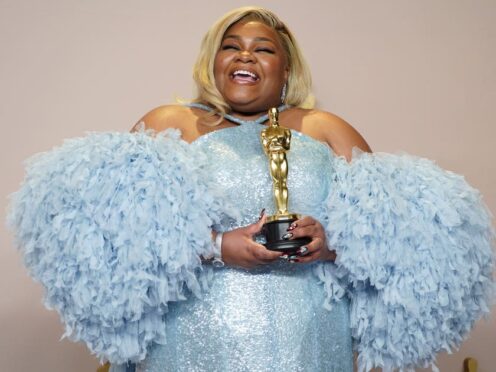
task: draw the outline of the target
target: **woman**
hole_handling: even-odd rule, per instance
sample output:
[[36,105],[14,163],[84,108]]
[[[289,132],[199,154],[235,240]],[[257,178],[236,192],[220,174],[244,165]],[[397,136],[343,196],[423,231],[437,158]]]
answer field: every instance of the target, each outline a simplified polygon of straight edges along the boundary
[[[406,368],[433,363],[436,353],[458,343],[484,311],[493,293],[490,219],[477,193],[458,176],[442,171],[426,160],[404,156],[368,155],[369,146],[349,124],[329,113],[306,108],[310,99],[310,75],[292,35],[273,13],[261,8],[241,8],[228,13],[207,32],[194,73],[199,95],[191,105],[159,107],[144,116],[132,134],[102,134],[71,142],[37,160],[29,171],[25,185],[15,197],[11,219],[33,275],[46,285],[48,303],[61,313],[71,338],[85,341],[93,352],[111,361],[115,370],[130,368],[133,361],[138,371],[352,371],[352,338],[359,353],[359,368]],[[279,107],[281,124],[292,130],[288,181],[290,210],[305,215],[289,227],[285,239],[311,237],[311,242],[290,256],[268,250],[256,241],[268,214],[275,212],[268,162],[259,140],[270,107]],[[349,164],[354,146],[363,151]],[[155,138],[146,129],[154,130]]]
[[[215,177],[224,180],[217,186],[225,192],[240,192],[243,187],[246,194],[233,207],[242,214],[242,224],[219,226],[223,234],[221,258],[229,268],[216,273],[215,283],[207,298],[188,305],[187,315],[183,315],[186,305],[177,309],[182,314],[168,316],[181,318],[170,332],[178,335],[173,350],[193,349],[195,362],[173,352],[170,346],[155,347],[142,366],[142,370],[194,370],[212,363],[222,370],[343,370],[352,370],[349,326],[343,314],[347,311],[345,302],[334,315],[323,308],[323,289],[309,267],[297,269],[278,263],[284,254],[267,249],[253,240],[254,235],[259,234],[267,218],[263,211],[258,222],[252,224],[261,208],[274,209],[271,182],[268,178],[268,161],[263,154],[259,137],[263,122],[259,124],[236,122],[256,120],[267,115],[268,109],[286,104],[291,106],[280,113],[280,122],[295,132],[309,137],[296,137],[290,155],[306,157],[305,147],[313,148],[321,156],[328,156],[327,149],[312,140],[329,144],[336,154],[350,157],[353,146],[370,152],[368,145],[351,126],[336,116],[321,111],[301,108],[310,97],[310,75],[294,39],[282,22],[265,9],[243,8],[229,13],[214,25],[204,39],[194,74],[199,94],[195,102],[205,105],[165,106],[151,111],[141,121],[150,129],[161,132],[169,128],[181,129],[182,138],[202,148],[204,153],[211,154],[210,162],[220,164],[214,172]],[[297,264],[334,260],[335,254],[328,247],[323,226],[312,216],[316,211],[302,205],[297,210],[309,215],[294,223],[290,239],[307,236],[313,240],[288,261]],[[322,181],[307,173],[295,182],[310,183],[306,186],[291,185],[290,200],[296,202]],[[236,326],[229,325],[230,319],[198,318],[197,313],[214,314],[227,318],[234,318],[245,328],[258,331],[240,335]],[[258,165],[256,169],[244,169],[234,157],[240,156],[239,142],[244,140],[250,143],[245,149],[243,161]],[[287,315],[274,312],[273,308],[278,305],[274,291],[286,296]],[[210,352],[201,351],[206,340],[220,339],[223,343]],[[342,350],[342,355],[329,358],[320,357],[329,347]],[[190,328],[195,323],[195,332],[204,335],[195,341],[189,332],[181,333],[177,328]],[[308,336],[321,341],[321,345],[305,351],[302,347],[309,344]],[[292,328],[290,339],[281,337],[284,332],[276,322],[288,323],[281,328]],[[302,172],[300,163],[290,158],[291,172]],[[254,273],[231,268],[253,269],[261,265],[267,265]],[[307,306],[291,306],[295,301],[306,302]],[[226,287],[232,288],[235,282],[237,291],[226,293]],[[250,286],[249,301],[242,300]],[[218,147],[220,143],[229,156],[223,155]],[[264,309],[258,317],[252,315],[257,309]],[[206,116],[208,112],[219,112],[220,116]],[[243,186],[248,179],[252,180],[252,187]],[[279,284],[271,274],[283,277]],[[339,319],[340,327],[327,319]],[[241,346],[234,354],[232,344]],[[295,287],[309,287],[300,293]],[[313,313],[312,319],[300,314]],[[226,328],[230,329],[229,336],[224,335]],[[221,116],[226,109],[230,116]],[[274,350],[281,350],[275,355],[270,355]],[[260,330],[260,323],[268,325]],[[328,333],[324,339],[318,336],[322,334]],[[236,357],[227,357],[231,352]]]

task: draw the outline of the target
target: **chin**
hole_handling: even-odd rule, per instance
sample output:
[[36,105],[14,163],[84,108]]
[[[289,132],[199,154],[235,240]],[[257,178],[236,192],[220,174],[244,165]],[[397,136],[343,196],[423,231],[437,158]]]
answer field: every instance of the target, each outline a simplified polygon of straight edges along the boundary
[[233,108],[237,107],[241,107],[245,108],[254,106],[258,106],[256,102],[257,97],[236,96],[234,97],[224,97],[225,101],[229,104],[229,106]]
[[260,97],[241,97],[224,97],[225,100],[231,108],[235,111],[249,113],[257,113],[269,110],[272,107],[278,107],[281,103],[272,103],[265,99],[260,99]]

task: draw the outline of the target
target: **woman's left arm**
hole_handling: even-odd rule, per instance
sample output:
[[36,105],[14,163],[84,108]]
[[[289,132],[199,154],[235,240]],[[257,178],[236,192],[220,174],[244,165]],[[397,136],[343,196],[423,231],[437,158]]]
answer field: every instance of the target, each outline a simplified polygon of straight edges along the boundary
[[322,137],[332,149],[336,156],[344,156],[349,161],[351,160],[353,148],[357,148],[365,152],[372,152],[368,144],[359,132],[351,125],[339,117],[333,114],[327,112],[319,111],[313,115],[311,120],[315,122],[314,127],[320,132]]
[[[360,136],[347,124],[336,120],[329,128],[329,143],[336,154],[345,156],[331,158],[332,173],[327,197],[322,203],[323,211],[320,217],[327,240],[319,249],[329,246],[336,251],[336,265],[328,263],[316,266],[316,274],[324,283],[327,305],[343,296],[347,288],[351,306],[350,323],[357,351],[359,371],[380,367],[387,370],[431,365],[439,351],[452,349],[460,344],[477,319],[489,311],[495,294],[494,269],[494,230],[491,224],[491,215],[477,190],[468,185],[462,176],[443,170],[429,160],[403,154],[368,153],[369,148]],[[350,157],[355,146],[365,151]],[[322,235],[321,227],[318,223],[318,236]]]

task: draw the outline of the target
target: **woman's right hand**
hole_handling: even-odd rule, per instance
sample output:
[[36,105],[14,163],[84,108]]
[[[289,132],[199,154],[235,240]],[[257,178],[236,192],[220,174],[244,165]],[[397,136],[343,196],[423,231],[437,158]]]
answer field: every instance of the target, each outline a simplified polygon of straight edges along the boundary
[[224,233],[223,237],[221,250],[222,254],[222,259],[226,265],[250,269],[260,265],[268,264],[278,259],[283,254],[280,252],[270,251],[260,244],[255,242],[253,239],[254,236],[261,232],[263,226],[266,221],[266,214],[262,212],[262,215],[258,222],[242,227]]

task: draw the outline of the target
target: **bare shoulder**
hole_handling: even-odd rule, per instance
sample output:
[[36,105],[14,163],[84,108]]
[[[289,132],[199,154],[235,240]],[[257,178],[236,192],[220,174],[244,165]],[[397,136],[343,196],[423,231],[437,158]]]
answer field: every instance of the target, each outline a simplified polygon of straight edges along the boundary
[[314,132],[314,136],[328,143],[336,154],[345,156],[349,160],[351,159],[352,149],[357,147],[366,152],[371,152],[371,149],[365,140],[355,128],[337,115],[324,111],[313,109],[307,111],[304,116],[303,125]]
[[188,107],[181,105],[164,105],[153,109],[144,115],[133,128],[132,131],[136,130],[138,124],[143,123],[146,129],[152,129],[158,132],[165,130],[169,128],[174,128],[184,130],[188,124],[193,119],[191,111]]

